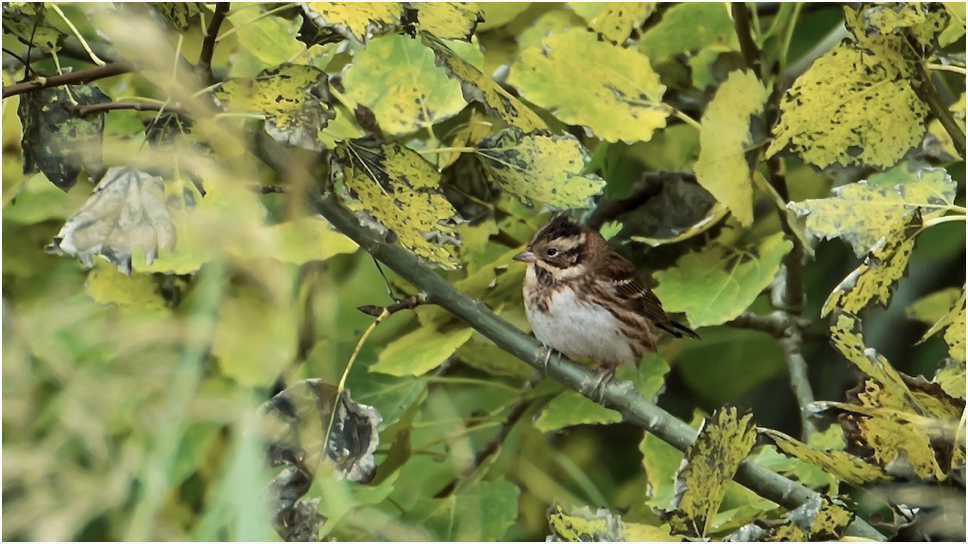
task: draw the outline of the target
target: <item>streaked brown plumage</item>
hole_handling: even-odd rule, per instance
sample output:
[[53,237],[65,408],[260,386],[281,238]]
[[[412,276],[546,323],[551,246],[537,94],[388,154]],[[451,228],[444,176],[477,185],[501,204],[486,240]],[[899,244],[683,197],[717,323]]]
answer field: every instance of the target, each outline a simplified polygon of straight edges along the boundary
[[637,278],[633,264],[610,248],[600,234],[563,215],[558,215],[537,231],[525,251],[514,258],[527,264],[523,285],[524,304],[529,322],[536,337],[551,348],[573,359],[590,359],[605,371],[602,378],[610,377],[618,365],[637,363],[644,354],[655,351],[660,329],[678,338],[685,336],[699,338],[693,330],[672,320],[663,309],[656,295]]

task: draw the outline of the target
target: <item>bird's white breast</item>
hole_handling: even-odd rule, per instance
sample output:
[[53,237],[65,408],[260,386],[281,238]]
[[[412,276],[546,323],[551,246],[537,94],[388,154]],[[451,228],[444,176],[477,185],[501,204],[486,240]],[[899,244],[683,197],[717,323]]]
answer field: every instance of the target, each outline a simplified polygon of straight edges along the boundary
[[623,331],[623,323],[613,316],[611,312],[596,304],[583,300],[570,288],[558,289],[550,299],[547,312],[542,312],[533,304],[526,304],[526,314],[535,336],[547,345],[571,358],[589,358],[597,363],[612,364],[635,364],[637,360]]

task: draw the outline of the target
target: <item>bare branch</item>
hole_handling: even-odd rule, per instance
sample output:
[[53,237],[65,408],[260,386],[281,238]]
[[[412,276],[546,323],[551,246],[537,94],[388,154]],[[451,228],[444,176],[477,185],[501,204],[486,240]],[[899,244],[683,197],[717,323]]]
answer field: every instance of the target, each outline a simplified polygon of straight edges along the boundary
[[4,98],[38,90],[65,85],[85,83],[130,72],[132,68],[129,64],[118,62],[93,69],[36,79],[7,86],[2,88],[2,97]]
[[962,159],[966,158],[966,134],[943,103],[932,81],[931,75],[923,63],[917,62],[918,75],[917,81],[912,85],[918,97],[928,105],[931,111],[939,121],[951,138],[953,144]]
[[229,9],[230,4],[226,2],[221,2],[216,4],[215,11],[207,29],[205,37],[202,45],[197,68],[204,80],[212,84],[213,77],[211,66],[211,62],[214,52],[214,48],[219,29]]
[[359,306],[357,309],[363,313],[375,317],[379,317],[384,311],[391,315],[399,311],[413,309],[427,302],[427,296],[421,292],[420,294],[408,297],[384,307],[369,305]]

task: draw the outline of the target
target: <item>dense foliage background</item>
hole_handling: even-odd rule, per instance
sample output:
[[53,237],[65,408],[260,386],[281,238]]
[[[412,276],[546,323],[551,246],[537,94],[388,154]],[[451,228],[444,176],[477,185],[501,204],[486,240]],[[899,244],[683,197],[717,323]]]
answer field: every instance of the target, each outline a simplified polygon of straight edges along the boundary
[[[864,5],[703,3],[29,4],[12,2],[3,7],[3,535],[4,539],[251,540],[286,538],[485,540],[719,538],[825,540],[853,536],[964,539],[965,393],[965,4]],[[636,369],[621,369],[599,404],[587,399],[594,374],[553,357],[547,379],[539,371],[545,352],[513,328],[528,332],[520,295],[523,266],[510,259],[555,210],[567,210],[601,232],[638,266],[659,297],[703,338],[667,342]]]

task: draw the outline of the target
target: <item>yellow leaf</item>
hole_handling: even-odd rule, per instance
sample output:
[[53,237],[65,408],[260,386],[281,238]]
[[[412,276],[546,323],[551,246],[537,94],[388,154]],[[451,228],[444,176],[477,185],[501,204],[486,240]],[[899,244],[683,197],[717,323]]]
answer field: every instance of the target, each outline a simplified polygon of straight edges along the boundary
[[331,28],[349,39],[364,43],[372,36],[386,34],[399,28],[404,14],[403,3],[390,2],[308,2],[301,5],[305,13],[313,23],[322,28]]
[[924,220],[944,215],[954,201],[957,185],[943,168],[925,168],[902,163],[879,178],[872,176],[870,180],[846,185],[834,190],[832,198],[812,199],[787,205],[799,215],[806,218],[806,228],[816,235],[827,239],[840,238],[850,243],[858,257],[863,257],[885,235],[888,228],[900,219],[919,208]]
[[[956,286],[939,290],[922,297],[909,305],[905,310],[906,317],[931,325],[935,325],[949,314],[959,300],[963,300],[964,286],[960,291]],[[942,328],[932,326],[930,330],[922,337],[921,342]]]
[[380,223],[394,232],[402,244],[419,256],[446,268],[455,268],[459,265],[456,256],[459,240],[456,228],[457,213],[440,191],[440,172],[417,153],[396,142],[380,143],[360,138],[342,143],[333,152],[333,170],[342,174],[344,187],[363,209]]
[[318,134],[335,115],[327,101],[329,97],[327,74],[313,66],[285,64],[273,69],[266,70],[253,79],[237,79],[224,82],[215,93],[216,98],[230,110],[263,113],[266,119],[265,131],[278,141],[316,151],[321,149]]
[[889,167],[898,162],[911,147],[919,143],[924,133],[924,121],[928,112],[928,106],[918,98],[912,86],[915,75],[914,65],[895,49],[880,43],[856,44],[845,43],[838,46],[815,61],[811,67],[795,81],[783,98],[779,125],[774,130],[774,140],[766,154],[771,156],[788,147],[808,162],[822,168],[831,165]]
[[623,524],[621,520],[621,516],[612,514],[604,508],[599,508],[595,513],[587,506],[573,509],[567,513],[559,504],[554,504],[548,514],[548,523],[551,533],[558,541],[567,542],[618,542],[623,541]]
[[670,512],[668,519],[672,533],[702,538],[710,528],[725,494],[727,484],[732,478],[741,463],[749,454],[756,440],[756,431],[750,413],[741,413],[736,407],[727,407],[716,411],[711,418],[706,420],[696,440],[686,451],[685,458],[676,477],[676,495],[673,501],[674,511]]
[[588,161],[588,156],[578,140],[566,133],[560,136],[541,132],[526,134],[517,129],[505,129],[481,141],[477,153],[488,176],[525,204],[531,206],[544,204],[557,209],[586,208],[591,206],[592,197],[600,193],[606,183],[595,175],[582,173]]
[[382,37],[371,40],[366,48],[356,52],[353,64],[348,68],[343,77],[346,96],[372,110],[381,129],[390,134],[407,134],[435,124],[460,112],[466,104],[459,83],[450,79],[444,69],[436,66],[434,52],[419,41],[404,35]]
[[509,125],[517,127],[526,132],[547,128],[545,123],[538,116],[519,100],[510,94],[478,69],[459,56],[443,42],[431,36],[423,35],[425,43],[434,50],[437,57],[437,62],[446,68],[450,76],[470,85],[474,90],[471,96],[464,95],[468,101],[475,100],[484,104],[488,111]]
[[588,26],[600,34],[611,43],[623,44],[629,37],[633,29],[640,27],[656,9],[657,2],[604,2],[599,12],[588,20]]
[[412,4],[418,11],[418,28],[440,39],[460,39],[469,41],[479,23],[483,22],[483,11],[475,2],[421,2]]
[[823,318],[836,308],[852,314],[856,314],[873,304],[887,305],[893,289],[906,270],[915,244],[915,238],[922,226],[921,214],[916,210],[911,216],[902,218],[893,224],[884,238],[874,245],[862,264],[844,279],[831,293],[820,311]]
[[597,137],[610,142],[649,140],[656,130],[664,127],[671,109],[661,102],[666,87],[660,83],[658,74],[652,69],[647,58],[637,52],[599,41],[596,36],[582,29],[571,29],[563,33],[545,37],[542,47],[533,47],[522,51],[518,60],[511,68],[508,82],[519,89],[529,101],[555,112],[558,119],[565,123],[587,126]]
[[123,306],[134,306],[142,308],[159,309],[166,307],[165,300],[151,275],[140,274],[126,275],[113,266],[108,266],[103,263],[99,263],[88,273],[85,290],[94,302],[101,304],[113,304]]
[[[754,134],[764,135],[763,107],[770,94],[752,72],[734,71],[721,86],[703,114],[700,133],[700,153],[694,169],[698,182],[722,203],[730,209],[742,226],[752,225],[753,215],[753,181],[751,176],[759,144]],[[759,125],[759,130],[751,130],[752,124]]]
[[895,397],[900,399],[914,411],[921,411],[919,404],[900,375],[887,360],[873,349],[867,347],[864,342],[860,320],[854,315],[836,310],[830,332],[832,344],[848,361],[854,365],[864,374],[872,378],[882,385]]
[[964,400],[966,396],[966,364],[964,360],[960,361],[951,360],[937,371],[933,380],[936,383],[950,396]]
[[769,438],[783,453],[825,469],[840,479],[857,486],[862,486],[868,483],[889,479],[879,466],[870,464],[858,458],[841,451],[833,450],[822,451],[814,449],[781,432],[766,428],[758,428],[759,432]]

